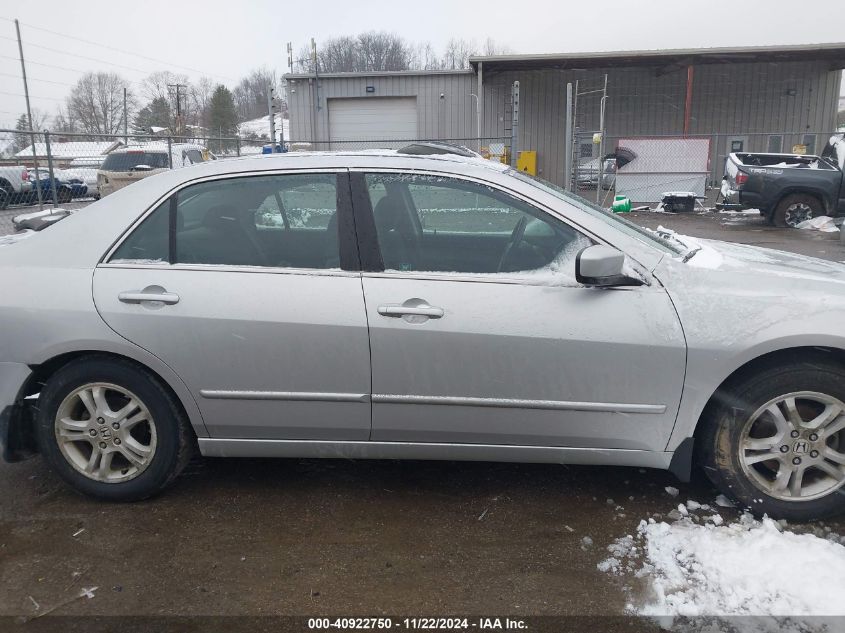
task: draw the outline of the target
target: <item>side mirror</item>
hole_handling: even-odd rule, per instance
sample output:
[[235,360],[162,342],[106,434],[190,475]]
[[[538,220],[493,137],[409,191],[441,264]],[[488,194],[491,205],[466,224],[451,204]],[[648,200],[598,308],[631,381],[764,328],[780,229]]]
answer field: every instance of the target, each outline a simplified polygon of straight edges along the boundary
[[623,272],[625,259],[625,255],[620,251],[607,245],[593,245],[585,248],[577,254],[575,264],[577,282],[585,285],[602,287],[625,286],[638,286],[643,285],[643,281],[630,276]]

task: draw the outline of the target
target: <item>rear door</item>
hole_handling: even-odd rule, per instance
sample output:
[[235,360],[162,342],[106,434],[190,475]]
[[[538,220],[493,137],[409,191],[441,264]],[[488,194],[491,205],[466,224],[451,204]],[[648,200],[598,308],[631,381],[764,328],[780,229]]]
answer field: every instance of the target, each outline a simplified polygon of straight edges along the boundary
[[[685,344],[678,318],[664,289],[657,282],[639,287],[603,289],[580,287],[574,280],[574,255],[595,239],[540,208],[487,184],[436,174],[398,173],[353,174],[356,216],[365,268],[363,281],[370,332],[372,363],[373,441],[394,441],[664,450],[678,410],[685,365]],[[381,259],[367,260],[374,251]]]
[[[186,186],[153,210],[97,269],[94,278],[94,298],[100,314],[115,331],[159,357],[180,375],[195,397],[212,438],[312,440],[367,440],[370,433],[370,378],[368,333],[349,204],[348,175],[344,173],[294,173],[213,179]],[[276,200],[296,201],[297,209],[284,209],[275,205]],[[306,223],[290,218],[319,218]]]

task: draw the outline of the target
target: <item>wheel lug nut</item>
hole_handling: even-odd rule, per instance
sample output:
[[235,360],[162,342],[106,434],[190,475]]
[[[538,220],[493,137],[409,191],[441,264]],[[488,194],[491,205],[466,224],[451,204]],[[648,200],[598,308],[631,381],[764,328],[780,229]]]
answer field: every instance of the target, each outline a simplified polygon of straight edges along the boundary
[[99,445],[101,449],[105,449],[107,446],[106,442],[100,442]]
[[793,458],[792,462],[794,465],[798,465],[801,464],[802,461],[800,457],[796,457],[794,458]]
[[114,440],[114,444],[116,445],[120,445],[121,443],[121,442],[120,438],[115,438]]
[[816,433],[812,433],[809,437],[809,440],[814,442],[818,440],[818,436]]
[[792,438],[796,438],[800,435],[799,431],[795,430],[791,431],[791,436]]
[[810,457],[812,458],[816,458],[819,456],[819,452],[816,450],[812,450],[810,453]]
[[95,429],[90,429],[89,431],[89,435],[93,436],[92,437],[97,435],[97,433]]
[[101,424],[105,424],[105,419],[102,417],[98,417],[97,420],[98,423]]
[[783,453],[785,453],[789,451],[789,446],[787,445],[783,445],[780,447],[780,451]]
[[112,427],[113,429],[118,430],[120,427],[119,423],[115,422],[112,425]]

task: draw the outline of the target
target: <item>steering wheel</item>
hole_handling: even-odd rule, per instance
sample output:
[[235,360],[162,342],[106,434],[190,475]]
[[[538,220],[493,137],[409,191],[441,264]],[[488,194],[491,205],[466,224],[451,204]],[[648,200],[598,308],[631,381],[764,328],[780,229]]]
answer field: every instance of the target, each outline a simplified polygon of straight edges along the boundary
[[505,265],[512,252],[516,249],[523,240],[527,224],[528,224],[528,215],[523,215],[514,228],[510,237],[509,241],[504,250],[498,264],[496,272],[502,272]]

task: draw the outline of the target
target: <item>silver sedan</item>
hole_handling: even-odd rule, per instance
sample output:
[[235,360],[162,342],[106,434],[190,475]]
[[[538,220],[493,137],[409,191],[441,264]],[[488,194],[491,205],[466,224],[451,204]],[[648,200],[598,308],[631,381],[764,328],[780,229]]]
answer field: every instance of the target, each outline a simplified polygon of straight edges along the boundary
[[39,451],[55,473],[79,491],[105,499],[134,500],[156,493],[174,480],[194,450],[209,456],[397,458],[607,464],[669,469],[683,480],[699,465],[723,492],[757,512],[798,520],[826,516],[843,510],[845,465],[845,266],[795,255],[646,231],[539,180],[482,159],[453,156],[415,156],[386,153],[269,156],[209,163],[146,178],[27,238],[0,247],[0,439],[5,459],[18,460]]

